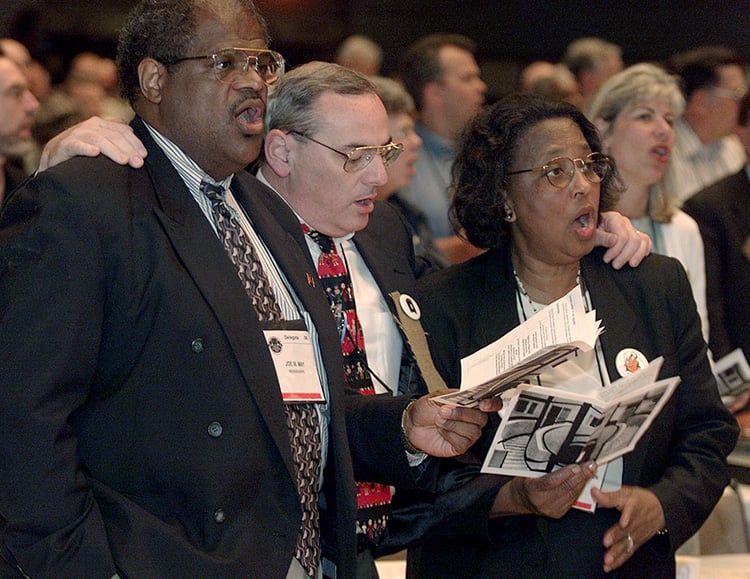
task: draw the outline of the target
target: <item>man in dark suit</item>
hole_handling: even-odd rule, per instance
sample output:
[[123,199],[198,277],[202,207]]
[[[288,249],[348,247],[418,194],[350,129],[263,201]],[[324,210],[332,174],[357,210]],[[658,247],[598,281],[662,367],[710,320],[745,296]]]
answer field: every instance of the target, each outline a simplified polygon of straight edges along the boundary
[[[355,477],[410,487],[429,477],[429,465],[413,468],[406,451],[411,446],[438,456],[460,453],[479,435],[484,418],[480,413],[437,408],[423,397],[406,410],[409,397],[343,396],[339,342],[328,304],[317,286],[299,221],[271,190],[240,170],[257,157],[262,141],[267,85],[279,78],[281,56],[268,51],[264,23],[249,0],[214,2],[155,0],[137,6],[122,31],[118,60],[122,84],[138,116],[131,126],[149,153],[141,170],[103,159],[75,159],[45,172],[12,195],[0,218],[0,439],[0,575],[45,577],[301,577],[337,568],[339,576],[352,576],[354,564]],[[312,343],[306,382],[317,382],[324,400],[316,406],[322,442],[318,483],[323,557],[309,573],[301,565],[297,542],[303,516],[282,393],[290,392],[283,374],[275,370],[263,324],[218,236],[204,182],[221,189],[226,209],[256,252],[283,318]]]
[[[710,331],[709,346],[716,360],[738,347],[742,348],[746,357],[750,358],[750,258],[750,186],[749,169],[746,165],[738,172],[725,178],[688,199],[683,208],[699,225],[705,248],[708,311]],[[739,124],[735,130],[746,151],[750,154],[750,96],[745,96],[740,105]]]

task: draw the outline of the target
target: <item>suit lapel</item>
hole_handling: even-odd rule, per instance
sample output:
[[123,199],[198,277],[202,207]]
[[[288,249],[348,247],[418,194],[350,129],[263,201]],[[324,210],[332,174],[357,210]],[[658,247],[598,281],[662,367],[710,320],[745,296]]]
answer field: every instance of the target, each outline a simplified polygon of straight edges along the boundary
[[396,291],[414,296],[416,291],[414,274],[405,255],[399,254],[392,251],[372,231],[365,228],[354,236],[353,241],[382,293],[389,308],[394,315],[396,314],[395,305],[388,296],[392,292]]
[[278,382],[257,316],[231,262],[205,216],[170,162],[142,124],[136,119],[133,123],[134,129],[149,151],[145,166],[152,181],[159,206],[154,210],[181,261],[199,289],[222,327],[247,385],[274,440],[292,475],[294,471]]
[[621,376],[616,366],[616,355],[624,348],[634,348],[639,350],[650,360],[653,356],[653,352],[644,350],[649,341],[647,335],[639,326],[639,316],[630,304],[612,276],[611,266],[601,261],[601,253],[597,252],[583,259],[581,265],[583,280],[591,296],[593,306],[597,313],[597,318],[602,320],[605,330],[600,338],[610,380],[615,381]]

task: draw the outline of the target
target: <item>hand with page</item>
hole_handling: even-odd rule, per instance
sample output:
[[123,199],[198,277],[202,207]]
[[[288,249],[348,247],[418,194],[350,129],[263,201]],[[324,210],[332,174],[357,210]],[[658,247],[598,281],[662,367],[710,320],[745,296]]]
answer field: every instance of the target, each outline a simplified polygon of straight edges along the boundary
[[595,462],[590,462],[583,465],[575,464],[567,466],[539,478],[514,477],[510,482],[502,487],[495,498],[490,517],[496,517],[523,514],[529,514],[557,519],[565,515],[573,506],[588,481],[595,475],[597,467]]

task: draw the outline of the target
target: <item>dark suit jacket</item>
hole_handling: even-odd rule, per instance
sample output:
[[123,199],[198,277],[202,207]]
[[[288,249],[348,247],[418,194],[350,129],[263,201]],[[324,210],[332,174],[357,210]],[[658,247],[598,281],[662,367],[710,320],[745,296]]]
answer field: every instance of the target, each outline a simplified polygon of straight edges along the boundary
[[[700,527],[728,482],[726,458],[737,438],[737,425],[721,403],[709,365],[687,276],[677,260],[653,254],[637,268],[618,271],[603,263],[599,249],[582,260],[582,275],[598,314],[607,331],[600,338],[610,378],[618,378],[614,357],[625,347],[637,348],[650,360],[662,354],[665,359],[661,376],[681,375],[683,381],[634,451],[624,457],[623,484],[645,486],[654,492],[663,506],[670,544],[658,545],[657,538],[640,548],[620,572],[622,576],[641,576],[645,568],[649,577],[674,577],[673,551]],[[591,577],[600,576],[604,552],[601,544],[604,531],[618,520],[618,511],[599,508],[594,515],[573,510],[560,520],[524,516],[488,521],[488,513],[498,489],[509,479],[503,477],[483,475],[456,491],[424,500],[429,507],[420,519],[432,517],[439,525],[421,523],[432,536],[419,548],[409,553],[410,577]],[[425,324],[438,368],[450,386],[460,385],[460,359],[495,340],[519,324],[515,301],[516,289],[509,252],[491,251],[466,263],[423,278],[418,284]]]
[[[34,577],[110,577],[117,569],[123,577],[284,577],[292,557],[301,514],[293,479],[293,466],[278,383],[258,320],[231,264],[213,230],[168,160],[137,118],[132,125],[150,152],[143,170],[122,167],[104,159],[75,159],[43,173],[13,195],[0,217],[0,474],[0,515],[6,520],[0,536],[5,557]],[[309,284],[307,274],[314,275],[298,221],[274,193],[247,174],[237,175],[232,188],[315,323],[329,382],[330,410],[328,461],[324,478],[322,524],[325,554],[339,565],[340,574],[349,577],[354,570],[356,505],[353,478],[410,486],[413,482],[401,441],[400,420],[404,399],[343,396],[341,355],[330,309],[321,290]]]
[[3,168],[5,183],[5,188],[4,193],[0,199],[0,208],[10,195],[10,193],[26,179],[26,175],[20,165],[11,161],[10,160]]
[[746,357],[750,358],[750,184],[745,167],[740,172],[725,178],[691,197],[685,203],[683,209],[696,220],[700,229],[705,249],[707,292],[707,302],[710,330],[709,345],[716,360],[738,347],[742,348]]
[[[416,276],[420,276],[432,269],[432,265],[424,260],[415,258],[414,248],[409,230],[402,215],[388,203],[376,202],[367,227],[354,235],[353,240],[364,261],[376,282],[392,314],[396,316],[396,306],[390,298],[389,293],[396,291],[416,298]],[[399,325],[399,330],[404,343],[398,389],[403,394],[423,394],[427,391],[415,360],[404,335]]]

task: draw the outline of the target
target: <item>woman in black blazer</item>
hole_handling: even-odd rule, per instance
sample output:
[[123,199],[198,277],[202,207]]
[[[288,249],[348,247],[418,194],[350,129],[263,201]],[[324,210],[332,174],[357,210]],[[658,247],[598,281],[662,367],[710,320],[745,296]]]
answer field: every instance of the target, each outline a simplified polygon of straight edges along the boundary
[[[537,479],[482,475],[444,494],[420,498],[401,524],[417,527],[429,538],[409,553],[409,577],[674,577],[674,552],[705,520],[728,482],[726,459],[736,440],[738,428],[718,397],[687,276],[677,260],[656,255],[648,257],[639,267],[616,270],[603,263],[600,250],[594,250],[593,235],[601,212],[613,206],[617,193],[617,176],[612,161],[602,154],[596,128],[574,107],[529,96],[510,96],[478,115],[465,135],[454,168],[455,193],[452,211],[472,244],[490,251],[466,263],[428,276],[420,285],[423,320],[438,367],[451,388],[460,385],[460,360],[508,332],[524,320],[579,285],[606,328],[595,350],[568,363],[571,372],[590,375],[602,386],[626,372],[619,353],[635,349],[642,364],[663,355],[662,377],[680,375],[683,381],[634,451],[608,465],[619,489],[608,493],[592,490],[598,505],[594,514],[570,508],[598,464],[570,465]],[[445,487],[466,479],[467,466],[458,466],[444,477]]]

